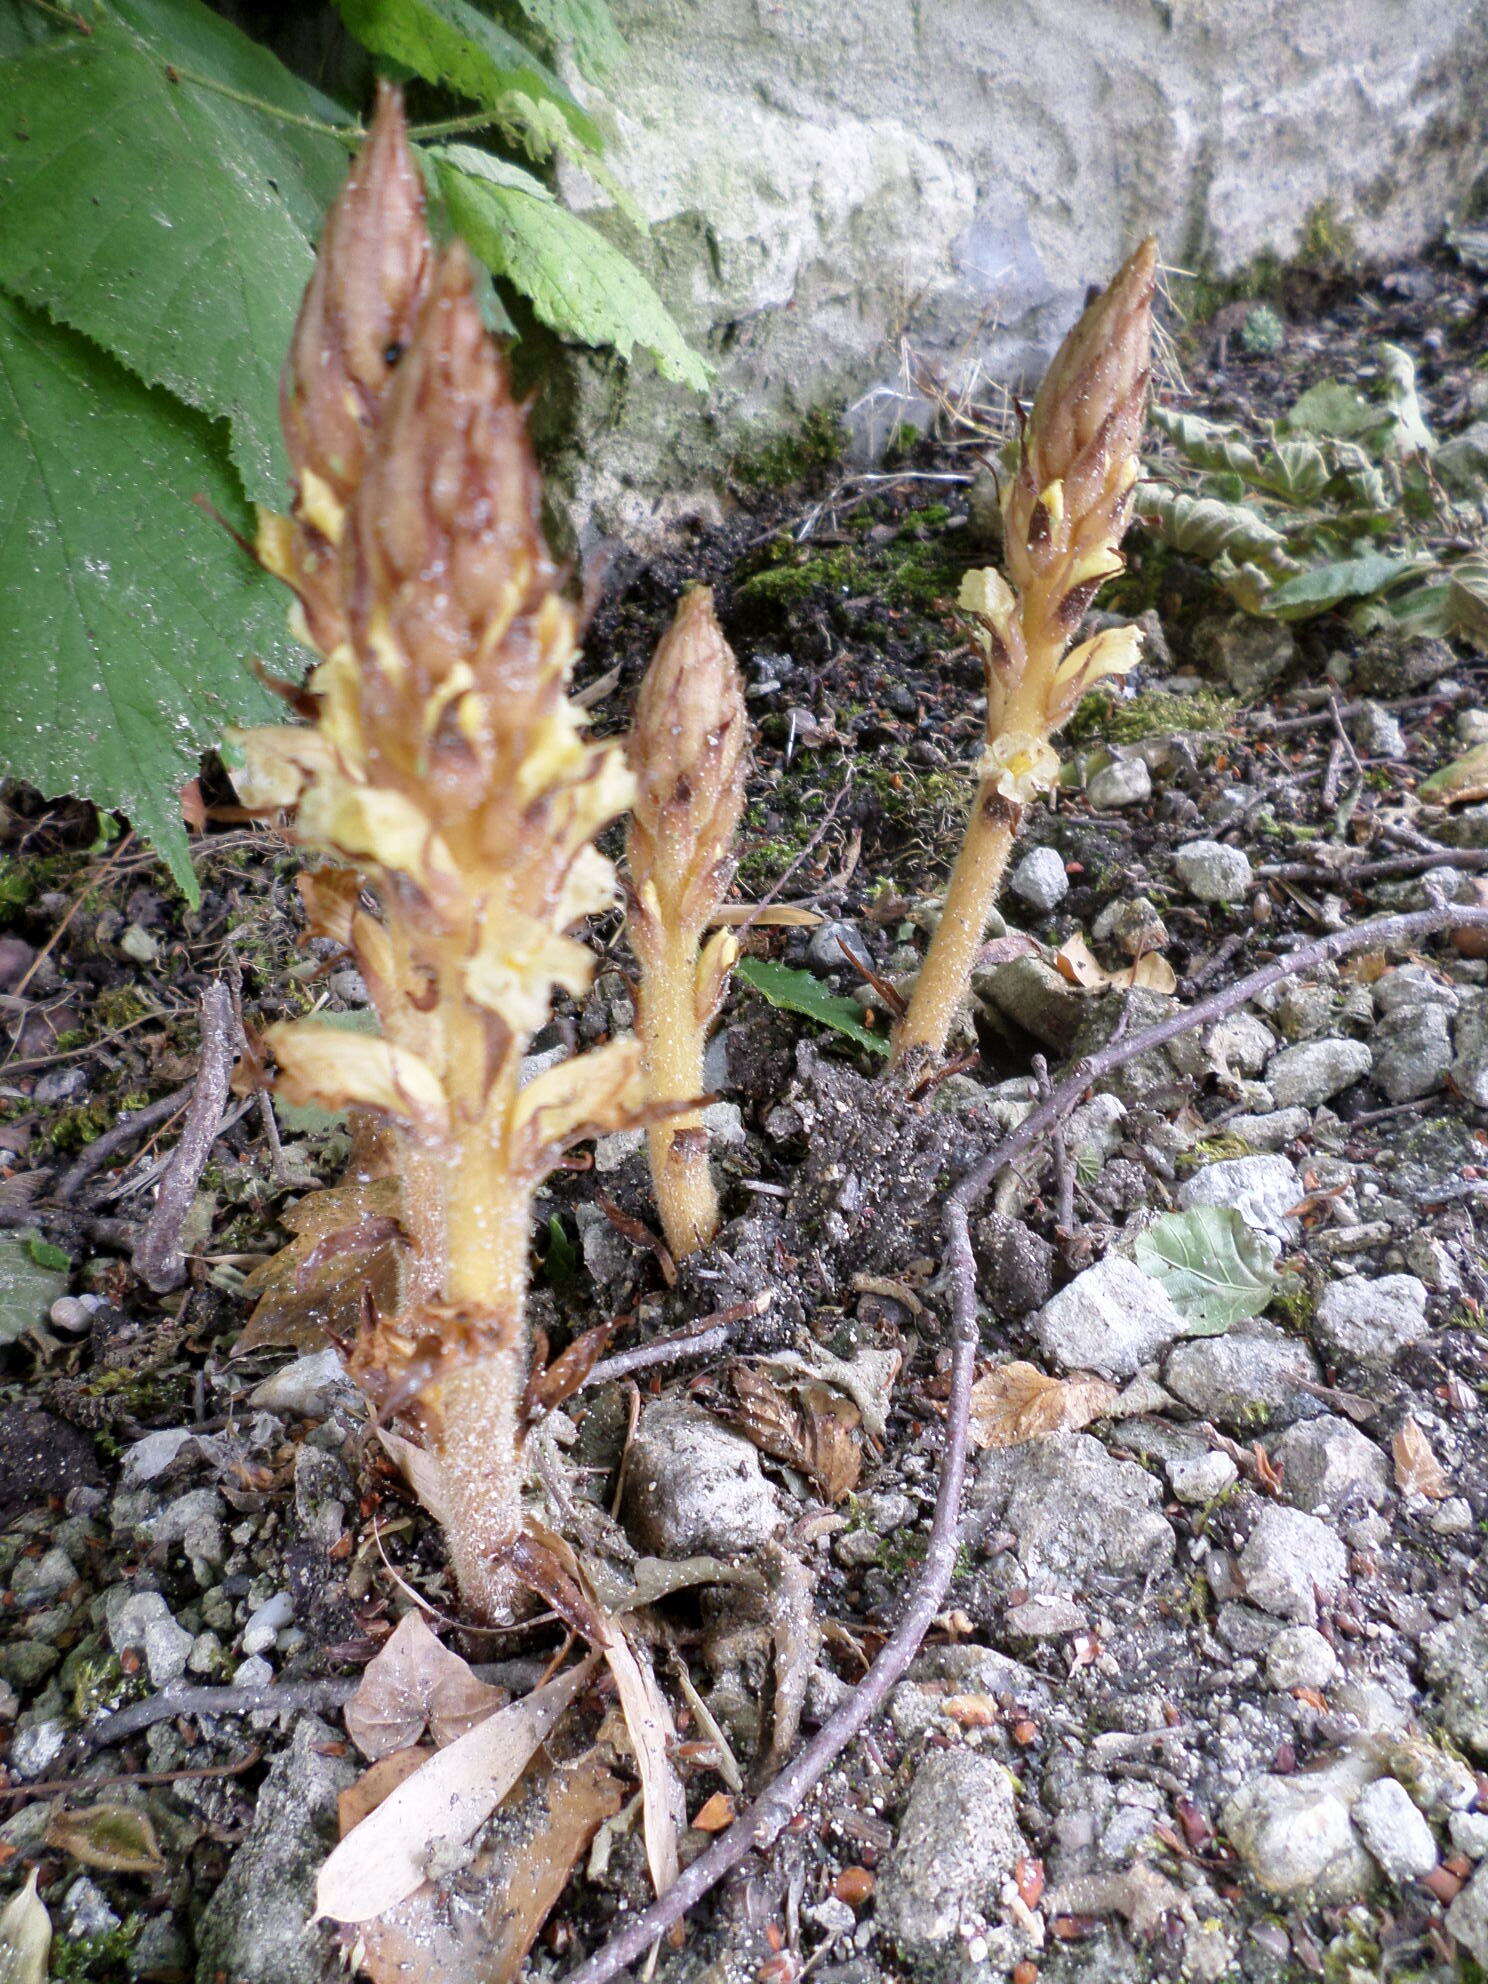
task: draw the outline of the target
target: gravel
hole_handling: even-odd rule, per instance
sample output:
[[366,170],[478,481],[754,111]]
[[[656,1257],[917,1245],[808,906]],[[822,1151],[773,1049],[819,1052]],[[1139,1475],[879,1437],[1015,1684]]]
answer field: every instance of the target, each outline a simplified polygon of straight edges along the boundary
[[1267,1154],[1220,1161],[1201,1168],[1181,1184],[1176,1195],[1179,1207],[1185,1210],[1202,1206],[1233,1207],[1250,1228],[1267,1236],[1279,1249],[1295,1241],[1300,1230],[1294,1211],[1307,1192],[1295,1166],[1284,1156]]
[[1226,1334],[1178,1344],[1166,1359],[1164,1383],[1189,1409],[1227,1429],[1253,1437],[1258,1424],[1286,1425],[1298,1418],[1316,1415],[1317,1405],[1297,1384],[1298,1378],[1318,1378],[1316,1362],[1306,1345],[1284,1335],[1273,1325],[1260,1321],[1232,1327]]
[[1069,891],[1069,881],[1063,860],[1052,847],[1037,847],[1029,851],[1014,867],[1008,879],[1008,888],[1011,893],[1041,913],[1048,913],[1058,906]]
[[1378,1508],[1387,1500],[1391,1488],[1389,1465],[1381,1449],[1348,1420],[1327,1413],[1288,1428],[1271,1447],[1271,1457],[1283,1470],[1283,1494],[1292,1506],[1317,1516],[1357,1514],[1362,1507]]
[[1488,1758],[1488,1610],[1478,1610],[1437,1626],[1425,1635],[1422,1644],[1427,1674],[1440,1690],[1440,1715],[1449,1733],[1463,1746]]
[[992,1758],[960,1747],[930,1752],[919,1767],[893,1850],[880,1875],[876,1917],[881,1934],[910,1962],[928,1957],[960,1938],[979,1916],[997,1913],[1000,1890],[1026,1849],[1018,1828],[1013,1783],[1006,1769]]
[[1299,1107],[1317,1108],[1372,1071],[1373,1055],[1365,1042],[1333,1037],[1304,1040],[1277,1053],[1268,1064],[1265,1077],[1277,1108]]
[[1086,789],[1091,806],[1099,810],[1113,810],[1144,803],[1152,796],[1152,782],[1148,766],[1139,758],[1118,760],[1096,772],[1089,780]]
[[1371,1280],[1361,1275],[1348,1276],[1329,1285],[1319,1301],[1315,1322],[1317,1338],[1332,1355],[1364,1365],[1388,1367],[1400,1350],[1425,1338],[1429,1328],[1426,1315],[1427,1289],[1414,1275],[1396,1274]]
[[1251,886],[1253,877],[1250,860],[1243,850],[1212,839],[1199,839],[1177,849],[1173,857],[1174,871],[1190,896],[1199,902],[1223,904],[1242,899]]
[[1404,1005],[1385,1015],[1372,1032],[1370,1045],[1373,1056],[1373,1078],[1393,1104],[1422,1098],[1441,1086],[1453,1062],[1453,1040],[1448,1009],[1438,1004]]
[[1272,1504],[1262,1509],[1238,1558],[1238,1573],[1252,1604],[1277,1617],[1315,1625],[1318,1597],[1328,1598],[1342,1588],[1347,1576],[1347,1552],[1342,1541],[1324,1521],[1301,1511]]
[[1261,1775],[1244,1785],[1223,1807],[1223,1827],[1256,1883],[1277,1896],[1307,1898],[1319,1904],[1341,1903],[1364,1895],[1374,1880],[1374,1868],[1351,1824],[1350,1805],[1356,1791],[1351,1779],[1336,1769],[1292,1776]]
[[1303,1624],[1283,1626],[1271,1639],[1266,1651],[1265,1664],[1268,1685],[1279,1692],[1300,1688],[1326,1688],[1339,1672],[1339,1662],[1331,1645],[1315,1627]]
[[1397,1884],[1425,1875],[1438,1863],[1438,1850],[1431,1828],[1401,1784],[1392,1777],[1382,1777],[1361,1790],[1353,1809],[1353,1820],[1366,1846],[1388,1878]]
[[1123,1256],[1113,1253],[1081,1273],[1049,1300],[1032,1324],[1042,1350],[1069,1369],[1094,1371],[1115,1380],[1129,1378],[1158,1352],[1184,1334],[1188,1326],[1162,1285]]
[[1141,1577],[1172,1562],[1175,1550],[1173,1530],[1161,1512],[1159,1483],[1135,1463],[1114,1458],[1099,1441],[1087,1434],[1054,1434],[1011,1449],[989,1451],[981,1465],[972,1499],[979,1508],[991,1505],[1003,1527],[1014,1535],[1022,1582],[1038,1593],[1072,1596],[1098,1577]]
[[776,1493],[762,1473],[757,1448],[728,1430],[709,1414],[684,1399],[663,1396],[646,1407],[637,1423],[626,1474],[625,1514],[638,1543],[657,1554],[681,1557],[702,1553],[730,1556],[758,1550],[777,1532],[783,1518]]

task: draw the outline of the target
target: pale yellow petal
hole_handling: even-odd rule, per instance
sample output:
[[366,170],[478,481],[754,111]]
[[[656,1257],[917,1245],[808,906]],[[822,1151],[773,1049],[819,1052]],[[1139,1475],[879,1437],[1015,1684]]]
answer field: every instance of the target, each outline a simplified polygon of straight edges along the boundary
[[639,1042],[625,1037],[574,1057],[540,1073],[519,1092],[513,1116],[513,1133],[528,1158],[544,1152],[557,1153],[582,1138],[623,1127],[639,1118],[647,1099]]
[[588,989],[596,961],[587,947],[553,930],[540,920],[505,906],[487,909],[481,945],[464,967],[465,990],[473,1000],[499,1014],[514,1033],[529,1036],[547,1021],[554,985],[577,995]]
[[1020,805],[1029,804],[1041,793],[1052,789],[1057,782],[1061,762],[1057,753],[1045,738],[1030,733],[1015,732],[1004,734],[992,742],[983,753],[977,767],[978,778],[991,782],[1000,795]]
[[243,763],[231,769],[233,784],[245,809],[256,812],[268,812],[295,807],[308,785],[334,764],[330,743],[315,729],[291,725],[228,732],[228,742],[242,754]]
[[448,1107],[442,1084],[432,1068],[416,1054],[375,1037],[310,1020],[276,1024],[265,1030],[265,1039],[279,1066],[278,1090],[292,1103],[317,1102],[332,1109],[352,1105],[373,1109],[433,1130],[447,1127]]
[[1142,632],[1135,624],[1106,630],[1072,650],[1062,661],[1055,679],[1061,683],[1081,678],[1087,686],[1104,677],[1121,676],[1130,671],[1141,658]]

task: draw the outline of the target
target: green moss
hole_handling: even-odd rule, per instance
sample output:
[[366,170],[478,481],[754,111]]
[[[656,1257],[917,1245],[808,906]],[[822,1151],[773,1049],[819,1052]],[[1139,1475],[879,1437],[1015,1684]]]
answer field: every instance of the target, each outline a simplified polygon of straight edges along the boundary
[[946,548],[942,529],[949,513],[942,504],[920,511],[890,544],[880,547],[836,546],[824,549],[799,544],[785,535],[773,539],[756,559],[759,568],[736,587],[735,604],[767,613],[785,612],[820,594],[835,598],[872,597],[889,608],[930,612],[955,599],[967,561]]
[[94,1100],[62,1111],[38,1133],[37,1143],[57,1155],[68,1155],[78,1152],[96,1140],[113,1122],[116,1112],[113,1104],[103,1100]]
[[1306,215],[1295,261],[1297,266],[1317,272],[1327,272],[1353,261],[1357,253],[1357,240],[1353,227],[1339,216],[1332,200],[1324,199],[1313,206]]
[[1127,700],[1107,689],[1099,689],[1084,699],[1062,733],[1071,744],[1084,745],[1096,742],[1131,743],[1166,734],[1226,730],[1239,706],[1237,699],[1204,686],[1189,696],[1153,690]]
[[1268,1304],[1267,1313],[1291,1334],[1304,1335],[1308,1333],[1316,1313],[1317,1297],[1307,1281],[1300,1275],[1292,1274],[1284,1277]]
[[55,1980],[67,1980],[67,1984],[119,1984],[133,1975],[130,1958],[142,1924],[139,1918],[131,1917],[114,1929],[88,1937],[57,1937],[52,1943],[50,1977]]
[[99,995],[91,1008],[102,1031],[113,1032],[144,1018],[151,1009],[144,997],[131,986],[117,986]]
[[730,464],[729,474],[732,480],[752,489],[783,489],[837,465],[842,459],[846,443],[839,406],[826,406],[809,412],[794,433],[771,434],[740,450]]
[[1245,1139],[1232,1133],[1221,1132],[1200,1139],[1186,1151],[1179,1155],[1178,1164],[1180,1170],[1192,1172],[1214,1163],[1248,1157],[1255,1154],[1254,1147]]

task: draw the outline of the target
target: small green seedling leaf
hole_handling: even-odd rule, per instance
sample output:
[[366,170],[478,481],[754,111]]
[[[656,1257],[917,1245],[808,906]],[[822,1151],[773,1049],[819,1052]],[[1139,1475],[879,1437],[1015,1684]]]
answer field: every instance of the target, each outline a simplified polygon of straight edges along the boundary
[[746,957],[735,966],[735,975],[756,990],[770,1005],[812,1019],[879,1053],[888,1053],[889,1041],[869,1031],[861,1022],[861,1010],[853,1000],[828,992],[810,972],[793,969],[773,961]]
[[1267,595],[1266,612],[1280,618],[1310,617],[1321,613],[1347,599],[1375,597],[1406,577],[1423,569],[1423,561],[1414,555],[1367,552],[1354,557],[1327,562],[1281,582]]
[[45,1322],[50,1305],[67,1292],[66,1256],[59,1265],[49,1265],[37,1259],[33,1250],[48,1245],[37,1232],[20,1232],[0,1237],[0,1346],[14,1342],[27,1331]]
[[65,1272],[70,1269],[71,1259],[67,1252],[53,1243],[37,1236],[28,1242],[28,1251],[33,1262],[41,1268]]
[[1265,1239],[1250,1230],[1234,1207],[1210,1207],[1162,1215],[1136,1239],[1134,1251],[1136,1265],[1162,1285],[1194,1335],[1222,1334],[1231,1324],[1261,1314],[1277,1285],[1272,1251]]

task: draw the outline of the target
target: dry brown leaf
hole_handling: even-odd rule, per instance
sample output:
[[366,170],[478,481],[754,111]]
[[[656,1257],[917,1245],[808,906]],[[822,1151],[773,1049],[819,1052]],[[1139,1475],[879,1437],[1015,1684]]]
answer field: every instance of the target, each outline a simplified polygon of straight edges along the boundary
[[1431,1500],[1444,1500],[1451,1494],[1450,1482],[1425,1432],[1414,1418],[1407,1416],[1392,1439],[1392,1454],[1397,1488],[1403,1493],[1414,1493]]
[[64,1851],[85,1866],[108,1872],[149,1875],[161,1871],[165,1864],[149,1815],[135,1807],[118,1803],[104,1803],[55,1814],[46,1827],[45,1844]]
[[350,1923],[364,1922],[404,1902],[423,1883],[432,1860],[469,1840],[510,1791],[557,1720],[589,1680],[597,1660],[593,1655],[520,1701],[493,1713],[414,1772],[338,1845],[321,1868],[317,1883],[317,1916]]
[[462,1873],[458,1897],[428,1883],[393,1910],[359,1927],[360,1968],[377,1984],[515,1984],[529,1949],[579,1860],[601,1825],[621,1809],[624,1791],[597,1748],[560,1765],[539,1756],[510,1800],[513,1824]]
[[410,1611],[366,1668],[344,1712],[345,1725],[355,1744],[370,1761],[380,1760],[415,1743],[427,1727],[440,1748],[456,1740],[508,1702],[505,1692],[479,1680],[461,1657],[440,1643],[421,1615]]
[[1118,1388],[1099,1377],[1083,1376],[1063,1380],[1051,1377],[1026,1362],[1014,1361],[991,1370],[976,1381],[972,1391],[971,1439],[979,1448],[1010,1447],[1047,1433],[1076,1430],[1109,1413],[1118,1396]]
[[329,1342],[346,1342],[356,1335],[369,1300],[378,1313],[392,1313],[397,1307],[400,1264],[406,1245],[398,1225],[399,1189],[396,1179],[381,1177],[355,1181],[309,1194],[281,1218],[296,1238],[246,1277],[243,1293],[259,1299],[234,1349],[234,1356],[265,1347],[318,1348]]
[[338,1821],[340,1837],[344,1837],[366,1818],[403,1782],[435,1754],[432,1746],[416,1745],[395,1751],[379,1759],[349,1787],[338,1794]]
[[1055,969],[1070,983],[1084,990],[1102,992],[1115,988],[1142,988],[1165,994],[1176,992],[1177,979],[1171,964],[1157,952],[1146,953],[1129,967],[1108,972],[1097,960],[1083,935],[1077,932],[1062,945],[1051,959]]
[[694,1829],[710,1833],[720,1832],[733,1822],[736,1812],[734,1800],[727,1792],[719,1791],[710,1796],[696,1814],[692,1822]]
[[1454,805],[1488,798],[1488,744],[1480,744],[1421,783],[1417,796],[1439,805]]
[[658,1684],[647,1653],[629,1638],[621,1621],[611,1620],[604,1655],[613,1676],[641,1781],[646,1852],[654,1887],[658,1896],[673,1884],[680,1870],[679,1839],[687,1824],[685,1792],[670,1755],[677,1736],[670,1709]]
[[403,1476],[419,1503],[443,1526],[446,1521],[446,1498],[444,1474],[439,1458],[392,1429],[379,1425],[376,1429],[380,1444]]
[[788,904],[777,904],[762,908],[740,904],[722,906],[710,916],[709,923],[716,926],[737,927],[747,923],[752,927],[788,927],[811,928],[819,926],[824,920],[820,913]]
[[862,1471],[862,1451],[859,1438],[860,1415],[855,1404],[825,1385],[809,1386],[802,1394],[802,1443],[808,1471],[821,1488],[828,1503],[835,1505],[855,1489]]

